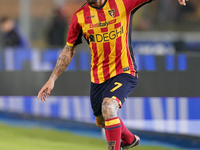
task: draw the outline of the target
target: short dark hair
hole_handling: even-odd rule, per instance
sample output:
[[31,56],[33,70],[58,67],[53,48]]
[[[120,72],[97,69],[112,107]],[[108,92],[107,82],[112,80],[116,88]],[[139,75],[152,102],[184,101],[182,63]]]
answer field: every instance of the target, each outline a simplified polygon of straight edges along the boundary
[[9,20],[10,20],[10,18],[6,16],[5,16],[1,18],[0,19],[0,23],[3,23]]

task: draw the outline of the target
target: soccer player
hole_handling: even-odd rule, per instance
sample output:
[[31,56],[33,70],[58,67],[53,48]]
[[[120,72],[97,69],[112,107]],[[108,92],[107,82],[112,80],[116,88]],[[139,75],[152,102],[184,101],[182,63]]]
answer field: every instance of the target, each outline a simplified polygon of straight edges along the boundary
[[[122,121],[117,115],[118,108],[121,108],[127,97],[137,84],[137,69],[131,44],[131,31],[132,17],[135,11],[144,5],[151,2],[153,0],[87,0],[87,3],[73,15],[70,25],[67,39],[67,43],[60,55],[57,61],[57,63],[49,79],[39,92],[38,95],[38,100],[40,97],[42,101],[45,101],[47,96],[49,96],[51,91],[54,87],[54,83],[61,73],[63,73],[68,66],[75,52],[77,45],[81,43],[81,37],[84,36],[90,46],[91,52],[91,87],[90,98],[93,111],[96,118],[96,126],[105,128],[105,133],[109,150],[125,150],[139,145],[140,139],[138,136],[132,134],[125,126]],[[185,0],[179,0],[181,5],[185,5]]]

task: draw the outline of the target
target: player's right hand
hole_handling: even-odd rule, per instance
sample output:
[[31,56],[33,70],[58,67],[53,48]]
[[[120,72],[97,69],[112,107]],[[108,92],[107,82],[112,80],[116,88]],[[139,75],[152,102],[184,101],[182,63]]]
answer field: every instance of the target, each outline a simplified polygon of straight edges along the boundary
[[54,87],[54,83],[55,81],[54,80],[50,78],[41,89],[38,93],[37,99],[38,98],[39,100],[40,98],[42,102],[46,101],[46,99],[50,94],[51,91]]

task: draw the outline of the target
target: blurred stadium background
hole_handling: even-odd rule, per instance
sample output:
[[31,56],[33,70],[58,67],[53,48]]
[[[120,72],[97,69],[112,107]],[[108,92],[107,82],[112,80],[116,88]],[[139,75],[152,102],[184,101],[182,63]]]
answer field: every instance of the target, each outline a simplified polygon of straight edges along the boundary
[[[15,21],[19,33],[26,44],[22,47],[4,47],[0,40],[0,133],[7,136],[9,132],[19,131],[20,136],[22,128],[10,128],[10,126],[18,126],[32,130],[26,132],[32,137],[38,137],[32,134],[43,130],[35,131],[35,127],[51,129],[62,132],[67,131],[80,136],[93,137],[101,139],[101,130],[95,126],[89,99],[90,79],[90,52],[86,42],[79,46],[77,51],[67,71],[63,73],[56,83],[55,87],[47,101],[43,103],[36,99],[37,93],[49,77],[63,46],[64,46],[68,28],[72,14],[86,2],[84,0],[0,0],[0,18],[5,17],[10,17]],[[123,109],[119,111],[119,115],[127,126],[131,131],[138,134],[142,139],[142,145],[148,150],[153,146],[163,147],[167,149],[175,148],[180,149],[200,149],[200,96],[199,92],[200,86],[200,16],[200,1],[196,0],[190,0],[186,7],[180,6],[176,0],[156,0],[137,11],[133,17],[132,40],[139,72],[139,79],[138,86],[130,96],[123,107]],[[0,149],[5,150],[12,148],[15,149],[16,142],[6,141],[5,139],[0,141]],[[6,148],[9,142],[13,143],[14,147]],[[0,39],[4,37],[0,31]],[[102,149],[97,147],[92,147],[92,149]],[[59,133],[52,134],[59,137]]]

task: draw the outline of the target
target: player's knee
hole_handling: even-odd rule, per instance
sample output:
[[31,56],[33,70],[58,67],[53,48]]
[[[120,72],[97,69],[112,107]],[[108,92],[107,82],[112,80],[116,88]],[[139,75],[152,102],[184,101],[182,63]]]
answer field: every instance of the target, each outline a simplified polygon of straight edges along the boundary
[[104,98],[102,105],[102,114],[104,118],[105,119],[109,119],[115,117],[117,117],[117,111],[119,107],[119,105],[117,101],[111,98],[106,98],[108,97]]

